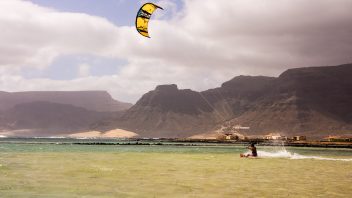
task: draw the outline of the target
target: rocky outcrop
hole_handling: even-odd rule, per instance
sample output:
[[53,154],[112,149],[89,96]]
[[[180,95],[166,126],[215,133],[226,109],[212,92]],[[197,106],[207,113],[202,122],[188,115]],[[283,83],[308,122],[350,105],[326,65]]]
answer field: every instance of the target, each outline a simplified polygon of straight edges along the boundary
[[98,112],[87,110],[83,108],[70,105],[45,102],[34,102],[30,103],[26,103],[20,104],[0,114],[0,125],[4,131],[15,131],[14,136],[50,136],[60,134],[68,134],[80,131],[89,130],[92,124],[108,118],[115,113],[109,112]]
[[6,92],[0,92],[0,133],[5,133],[11,136],[49,136],[76,133],[82,131],[87,131],[97,123],[108,119],[120,117],[122,111],[128,109],[131,105],[127,103],[123,103],[115,100],[105,91],[82,91],[64,92],[60,91],[46,92],[16,92],[12,93]]
[[176,85],[160,85],[154,90],[147,93],[131,108],[124,114],[121,119],[115,121],[115,124],[129,129],[133,131],[137,131],[141,136],[152,137],[183,137],[188,135],[191,131],[205,129],[215,124],[211,122],[204,122],[204,120],[208,120],[206,116],[212,116],[212,109],[202,97],[199,93],[188,89],[184,90],[178,89]]
[[201,92],[197,92],[190,90],[179,90],[176,85],[162,85],[144,95],[138,102],[123,115],[121,119],[116,119],[112,124],[127,129],[139,132],[141,136],[152,137],[185,137],[214,130],[220,127],[225,122],[230,122],[252,127],[247,133],[250,135],[277,132],[288,135],[299,134],[307,134],[313,136],[323,136],[329,133],[343,134],[352,132],[352,77],[352,65],[341,65],[341,66],[301,68],[288,70],[276,78],[260,76],[238,76],[227,82],[223,83],[221,87]]
[[114,100],[105,92],[30,92],[14,93],[0,92],[0,130],[19,130],[23,133],[32,134],[27,131],[35,131],[40,134],[73,133],[84,131],[109,131],[117,128],[135,132],[141,137],[189,137],[198,134],[211,134],[226,124],[231,123],[250,127],[250,130],[244,132],[248,135],[266,134],[276,132],[285,135],[304,135],[320,137],[332,134],[338,135],[351,134],[352,128],[352,64],[336,66],[289,69],[276,78],[260,76],[238,76],[224,83],[220,87],[200,92],[193,91],[188,89],[178,89],[177,85],[160,85],[153,90],[143,95],[136,104],[124,112],[115,112],[115,110],[128,108],[128,106],[121,108],[120,103]]

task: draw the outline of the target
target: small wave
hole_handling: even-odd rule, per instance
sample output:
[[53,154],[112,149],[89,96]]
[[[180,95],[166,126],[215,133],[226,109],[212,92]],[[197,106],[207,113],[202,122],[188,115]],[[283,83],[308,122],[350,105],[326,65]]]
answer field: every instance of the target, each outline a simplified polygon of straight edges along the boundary
[[262,151],[258,151],[258,155],[259,157],[268,158],[288,158],[293,160],[306,159],[324,160],[335,161],[352,161],[352,159],[334,158],[330,158],[318,156],[309,156],[301,155],[296,153],[292,153],[285,150],[280,150],[282,151],[270,152]]

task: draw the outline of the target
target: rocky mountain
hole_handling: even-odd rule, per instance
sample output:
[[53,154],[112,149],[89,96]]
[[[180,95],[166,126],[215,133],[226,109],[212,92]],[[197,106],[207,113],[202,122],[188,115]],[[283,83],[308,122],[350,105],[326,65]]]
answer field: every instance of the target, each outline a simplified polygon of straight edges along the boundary
[[[102,131],[107,131],[118,128],[138,133],[142,137],[187,137],[204,133],[211,133],[230,123],[234,125],[247,126],[251,129],[242,132],[248,135],[261,135],[271,133],[279,133],[290,136],[303,134],[312,137],[320,137],[332,134],[337,135],[352,134],[352,63],[347,65],[290,69],[284,72],[278,77],[252,76],[238,76],[224,83],[220,87],[199,92],[188,89],[178,89],[177,85],[159,85],[156,89],[144,94],[138,102],[129,109],[129,104],[116,101],[106,92],[20,92],[16,93],[0,92],[0,132],[9,131],[13,134],[27,136],[44,136],[62,134],[68,134],[91,130]],[[118,110],[126,110],[122,112]]]
[[96,111],[101,112],[107,112],[122,111],[131,108],[132,104],[121,102],[113,99],[108,92],[104,91],[32,91],[30,92],[0,92],[0,111],[8,110],[19,104],[26,103],[41,101],[53,103],[66,104],[84,108],[88,110]]
[[11,136],[49,136],[75,133],[83,131],[88,131],[96,123],[105,120],[119,117],[123,111],[129,108],[131,104],[119,102],[115,100],[105,91],[92,91],[62,92],[56,91],[54,92],[18,92],[12,93],[4,92],[0,92],[0,133],[5,133]]
[[280,132],[284,134],[303,134],[311,136],[325,136],[331,134],[352,134],[352,80],[350,77],[352,74],[352,65],[342,65],[333,67],[315,67],[295,69],[290,69],[279,76],[270,90],[248,111],[233,119],[238,123],[251,126],[252,133],[260,133],[264,131],[269,131]]
[[16,136],[24,136],[28,137],[33,136],[48,136],[61,135],[75,133],[82,131],[88,131],[94,123],[121,114],[120,112],[101,112],[91,111],[83,108],[70,105],[46,102],[33,102],[29,103],[25,103],[19,104],[7,110],[0,113],[0,127],[7,135]]
[[118,126],[122,126],[128,128],[133,131],[137,131],[140,135],[150,137],[182,137],[186,136],[191,132],[203,130],[207,129],[215,124],[212,119],[208,119],[209,116],[213,117],[212,109],[198,92],[192,91],[188,89],[184,90],[179,90],[176,85],[163,85],[156,87],[155,91],[151,91],[146,94],[130,109],[117,122]]
[[118,126],[129,130],[138,132],[141,136],[150,137],[187,137],[199,133],[213,131],[221,127],[225,122],[231,122],[252,128],[245,133],[250,134],[266,134],[272,132],[277,132],[288,135],[304,134],[312,136],[324,136],[330,134],[347,134],[352,132],[352,64],[346,65],[289,69],[276,78],[260,76],[238,76],[227,82],[223,83],[221,87],[201,92],[178,89],[176,85],[165,85],[159,86],[154,90],[147,93],[131,108],[120,118],[108,122],[113,126]]

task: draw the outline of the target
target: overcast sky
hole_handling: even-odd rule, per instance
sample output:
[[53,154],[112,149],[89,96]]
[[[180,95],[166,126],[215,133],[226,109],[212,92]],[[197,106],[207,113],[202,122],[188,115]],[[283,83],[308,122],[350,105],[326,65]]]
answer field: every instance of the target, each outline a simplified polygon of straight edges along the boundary
[[310,66],[338,65],[352,62],[352,0],[188,0],[158,0],[152,1],[165,9],[155,11],[149,26],[151,39],[140,36],[134,28],[135,16],[140,6],[147,1],[125,0],[0,0],[0,91],[65,90],[107,90],[116,100],[134,102],[146,92],[153,89],[160,84],[177,84],[181,88],[190,88],[196,90],[204,90],[220,86],[224,82],[238,75],[260,75],[277,76],[288,68]]

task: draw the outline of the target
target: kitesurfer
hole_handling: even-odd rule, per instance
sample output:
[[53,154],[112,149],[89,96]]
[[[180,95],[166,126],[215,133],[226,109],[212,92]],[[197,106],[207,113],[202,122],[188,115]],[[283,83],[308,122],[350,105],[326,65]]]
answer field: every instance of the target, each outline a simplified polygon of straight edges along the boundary
[[251,143],[251,145],[247,147],[250,151],[251,149],[251,154],[246,154],[248,155],[244,154],[240,154],[241,157],[257,157],[258,155],[257,154],[257,150],[254,143]]

